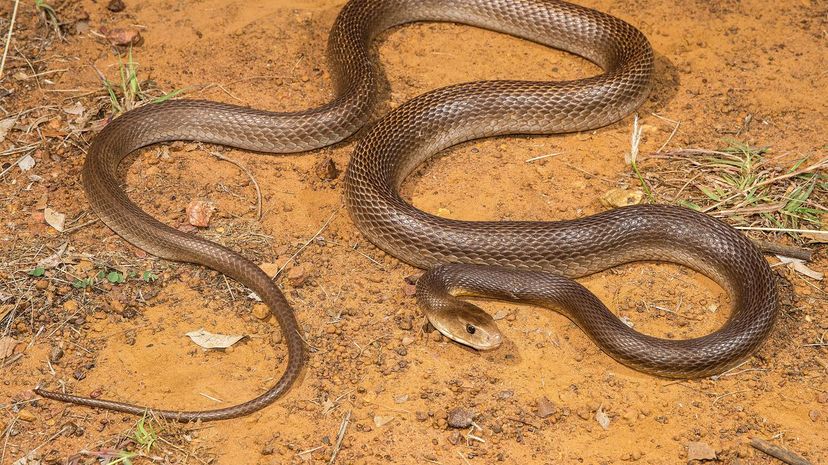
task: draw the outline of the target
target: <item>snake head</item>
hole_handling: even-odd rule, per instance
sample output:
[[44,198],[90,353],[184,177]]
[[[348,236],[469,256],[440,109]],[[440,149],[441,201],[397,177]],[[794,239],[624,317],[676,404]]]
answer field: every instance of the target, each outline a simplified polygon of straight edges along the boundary
[[447,309],[435,314],[427,313],[427,317],[433,326],[445,336],[461,344],[466,345],[478,350],[489,350],[497,348],[502,342],[502,336],[492,317],[477,306],[460,300],[451,309]]

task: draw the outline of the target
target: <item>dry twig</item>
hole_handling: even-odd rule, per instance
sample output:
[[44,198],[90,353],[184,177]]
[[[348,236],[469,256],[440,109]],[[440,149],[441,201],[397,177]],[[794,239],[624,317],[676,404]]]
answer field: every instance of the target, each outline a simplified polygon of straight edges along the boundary
[[750,442],[751,446],[773,457],[778,459],[787,464],[792,465],[812,465],[812,463],[806,459],[788,450],[758,438],[753,438]]

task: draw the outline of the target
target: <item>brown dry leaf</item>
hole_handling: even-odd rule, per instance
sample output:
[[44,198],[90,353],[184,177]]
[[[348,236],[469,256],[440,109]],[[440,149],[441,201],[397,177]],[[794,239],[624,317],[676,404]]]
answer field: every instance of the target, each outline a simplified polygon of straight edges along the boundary
[[48,207],[44,209],[44,221],[55,229],[59,232],[63,232],[65,223],[66,215]]
[[9,356],[13,354],[18,341],[11,337],[5,336],[0,338],[0,360],[2,360]]
[[186,209],[189,224],[198,227],[208,227],[211,218],[216,209],[215,205],[212,202],[203,200],[192,200],[188,205]]
[[64,112],[71,115],[80,116],[84,114],[85,110],[84,106],[82,105],[80,101],[75,101],[73,104],[65,106],[62,108]]
[[58,266],[62,263],[62,257],[66,250],[68,245],[68,242],[62,244],[53,254],[38,261],[36,266],[42,268],[46,269],[50,269],[54,268]]
[[688,452],[688,461],[693,460],[716,460],[717,458],[715,450],[705,442],[694,442],[687,442]]
[[205,349],[225,349],[233,345],[246,336],[242,335],[229,335],[215,334],[208,332],[203,329],[199,329],[199,330],[186,333],[187,336],[196,344]]

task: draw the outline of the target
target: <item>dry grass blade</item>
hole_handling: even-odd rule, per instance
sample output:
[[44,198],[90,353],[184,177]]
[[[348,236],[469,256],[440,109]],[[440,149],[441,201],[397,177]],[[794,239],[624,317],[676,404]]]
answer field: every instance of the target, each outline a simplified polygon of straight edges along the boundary
[[13,35],[13,31],[19,5],[19,0],[16,0],[13,9],[12,15],[10,20],[9,27],[5,43],[3,52],[2,59],[0,59],[0,80],[3,76],[3,71],[5,67],[5,64]]
[[[662,164],[671,171],[660,171],[660,165],[646,174],[658,200],[678,204],[728,220],[733,225],[743,229],[786,233],[797,239],[800,231],[821,231],[824,214],[828,214],[828,176],[824,170],[828,165],[828,156],[812,162],[806,156],[787,168],[780,166],[767,156],[769,149],[753,147],[736,141],[729,141],[729,147],[719,150],[687,149],[652,155],[650,159],[661,159],[670,162]],[[695,174],[688,180],[686,174],[690,172]]]

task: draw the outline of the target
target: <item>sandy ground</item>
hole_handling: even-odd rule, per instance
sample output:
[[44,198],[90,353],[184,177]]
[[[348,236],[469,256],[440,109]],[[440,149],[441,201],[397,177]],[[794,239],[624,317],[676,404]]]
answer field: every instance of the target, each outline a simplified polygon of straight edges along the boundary
[[[747,363],[717,379],[671,381],[633,372],[602,353],[570,321],[548,310],[492,303],[485,307],[500,316],[507,342],[495,352],[476,353],[428,332],[404,278],[420,272],[372,247],[354,228],[342,204],[342,174],[331,180],[319,175],[319,162],[329,157],[340,171],[345,169],[356,138],[310,154],[275,156],[183,143],[151,148],[129,159],[125,180],[131,198],[155,216],[172,225],[186,224],[185,208],[191,200],[211,200],[218,213],[200,234],[231,246],[270,270],[290,261],[279,282],[294,307],[312,352],[303,378],[284,399],[244,419],[164,429],[153,459],[137,458],[135,463],[329,463],[343,419],[349,420],[335,462],[344,464],[407,463],[679,463],[703,456],[727,465],[780,463],[748,445],[751,438],[766,439],[818,463],[828,463],[828,377],[826,284],[777,266],[783,311],[772,337]],[[19,342],[2,367],[1,463],[106,463],[89,452],[135,447],[122,441],[137,418],[34,399],[30,391],[36,384],[167,408],[205,409],[226,406],[256,396],[278,377],[286,354],[277,327],[254,316],[255,307],[244,289],[211,270],[154,259],[126,243],[99,222],[60,234],[42,221],[44,206],[66,214],[71,228],[94,219],[80,186],[79,172],[92,132],[71,133],[78,117],[64,110],[79,101],[92,121],[110,112],[95,67],[114,80],[119,59],[97,32],[106,27],[138,27],[144,42],[133,51],[141,79],[166,91],[185,87],[184,97],[212,99],[277,110],[304,109],[328,101],[332,94],[324,53],[327,32],[343,2],[324,0],[245,2],[237,0],[127,0],[124,12],[110,12],[105,1],[79,0],[54,5],[70,34],[58,41],[28,1],[21,4],[6,72],[0,105],[9,116],[28,110],[0,145],[0,151],[36,143],[35,166],[25,173],[15,166],[0,178],[0,245],[3,334]],[[770,148],[780,161],[825,156],[828,5],[817,0],[729,0],[699,1],[588,0],[584,3],[632,22],[649,37],[657,54],[656,86],[639,113],[645,128],[642,153],[686,147],[718,148],[727,137]],[[507,137],[464,144],[423,167],[404,187],[404,194],[420,209],[456,218],[550,220],[581,217],[605,209],[598,199],[611,188],[637,186],[623,155],[629,150],[632,116],[591,133],[529,138]],[[582,59],[503,35],[452,24],[419,24],[393,29],[378,40],[379,56],[388,77],[386,110],[433,88],[476,79],[571,79],[600,71]],[[712,331],[728,317],[727,295],[709,279],[670,264],[635,264],[582,279],[583,283],[643,333],[686,338]],[[250,336],[226,351],[202,351],[183,334],[197,329]],[[85,289],[72,287],[72,280],[114,270],[158,275],[157,282],[100,283]],[[263,216],[257,221],[255,188],[242,170],[209,154],[217,150],[247,167],[262,189]],[[66,243],[61,265],[37,279],[25,273]],[[473,414],[475,425],[457,430],[446,424],[455,408]],[[828,261],[822,248],[809,266],[825,272]],[[15,153],[1,157],[2,171],[21,155]],[[6,32],[12,5],[0,6]],[[653,114],[682,123],[672,138],[674,126]],[[609,420],[605,429],[596,419],[602,411]],[[14,462],[34,450],[29,462]]]

